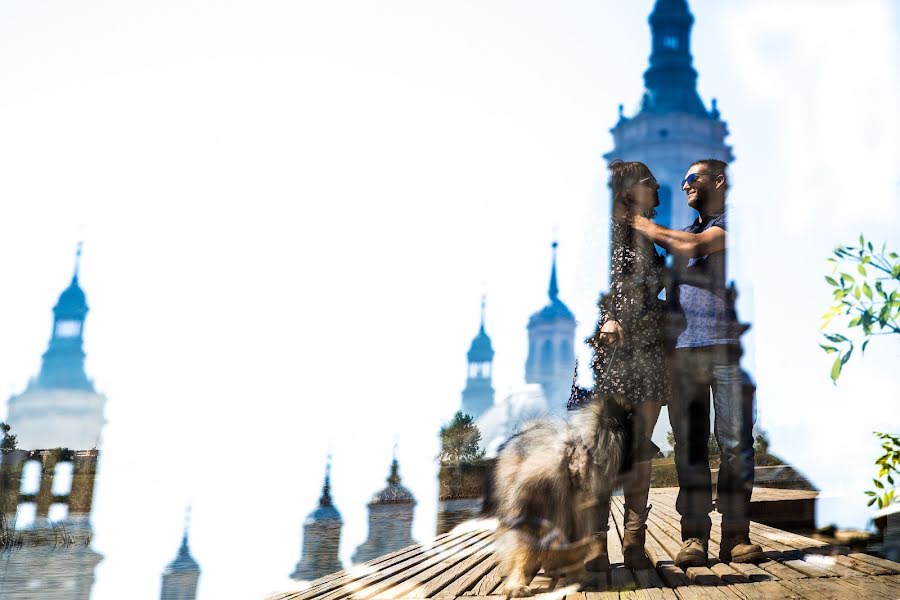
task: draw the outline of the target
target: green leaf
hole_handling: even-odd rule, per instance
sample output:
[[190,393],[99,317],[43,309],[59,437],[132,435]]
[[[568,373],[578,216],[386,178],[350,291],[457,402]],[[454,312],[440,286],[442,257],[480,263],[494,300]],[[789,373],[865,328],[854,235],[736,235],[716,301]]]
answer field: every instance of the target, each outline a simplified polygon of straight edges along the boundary
[[826,334],[825,337],[830,341],[836,343],[846,342],[850,340],[841,334]]
[[873,245],[871,241],[869,241],[867,245],[868,248],[870,252],[873,252],[874,250]]
[[878,499],[877,497],[873,497],[867,504],[867,506],[872,506]]
[[848,327],[854,327],[859,325],[862,319],[862,317],[860,316],[856,316],[848,323]]
[[861,297],[861,291],[859,286],[855,286],[853,292],[854,296],[858,301]]
[[867,274],[865,268],[863,264],[859,264],[857,268],[858,272],[865,277]]
[[877,479],[873,479],[874,483],[876,488],[880,489],[884,489],[884,486],[882,482]]
[[843,364],[840,355],[835,361],[832,367],[831,372],[831,378],[835,384],[840,375]]
[[889,473],[887,476],[887,480],[890,485],[894,485],[894,481],[891,475]]
[[871,287],[869,286],[867,282],[865,282],[864,284],[863,282],[862,290],[864,294],[867,298],[871,300],[873,299],[873,295]]
[[863,343],[861,348],[863,355],[870,340],[866,339]]
[[834,353],[840,351],[836,348],[831,346],[827,346],[823,344],[820,344],[820,346],[825,352],[829,354]]
[[838,287],[839,285],[838,281],[834,279],[835,278],[829,276],[825,276],[825,278],[826,282],[833,286]]
[[865,495],[871,496],[875,496],[877,494],[873,491],[867,491],[866,490]]
[[845,278],[851,282],[851,283],[855,283],[855,280],[850,274],[843,272],[840,275],[841,279]]
[[891,252],[889,255],[891,259],[895,259],[900,258],[900,254],[899,256],[896,252]]
[[861,233],[859,237],[859,241],[860,247],[864,246],[865,244],[865,242],[863,234]]
[[852,344],[849,350],[848,350],[846,354],[845,353],[841,359],[841,361],[842,365],[846,363],[850,358],[851,355],[853,351],[853,347]]

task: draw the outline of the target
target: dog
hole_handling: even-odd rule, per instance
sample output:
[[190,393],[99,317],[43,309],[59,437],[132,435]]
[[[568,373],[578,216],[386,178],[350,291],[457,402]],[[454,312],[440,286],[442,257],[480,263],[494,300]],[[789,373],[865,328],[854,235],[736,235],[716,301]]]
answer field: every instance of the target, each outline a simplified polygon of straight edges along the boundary
[[626,407],[621,399],[595,397],[571,413],[568,420],[546,418],[529,421],[500,448],[486,496],[486,503],[491,507],[500,524],[501,532],[497,545],[501,574],[506,577],[500,593],[514,598],[532,595],[528,582],[541,567],[553,581],[551,588],[564,576],[568,582],[582,584],[586,576],[585,563],[597,554],[591,535],[598,527],[595,514],[598,498],[610,497],[623,464],[626,443],[627,419]]

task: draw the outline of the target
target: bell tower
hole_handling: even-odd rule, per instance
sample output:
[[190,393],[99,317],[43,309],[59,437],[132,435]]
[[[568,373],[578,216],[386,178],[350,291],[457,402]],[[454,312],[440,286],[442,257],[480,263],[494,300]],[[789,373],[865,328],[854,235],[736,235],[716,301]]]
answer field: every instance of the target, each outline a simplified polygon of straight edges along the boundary
[[462,393],[462,412],[477,419],[482,414],[493,406],[494,396],[494,390],[492,386],[492,362],[494,354],[490,337],[485,332],[485,298],[482,296],[481,307],[481,319],[479,331],[473,340],[467,354],[468,370],[466,385]]

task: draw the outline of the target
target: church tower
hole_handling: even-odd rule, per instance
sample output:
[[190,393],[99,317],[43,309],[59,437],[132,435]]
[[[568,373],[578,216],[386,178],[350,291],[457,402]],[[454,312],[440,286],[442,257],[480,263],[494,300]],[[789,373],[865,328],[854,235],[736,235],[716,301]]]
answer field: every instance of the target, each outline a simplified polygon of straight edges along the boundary
[[542,386],[547,402],[547,406],[552,413],[564,414],[570,391],[575,364],[574,341],[576,322],[574,315],[560,299],[557,281],[556,258],[558,244],[555,240],[552,245],[552,263],[549,288],[549,304],[531,316],[527,325],[529,344],[525,378],[527,383],[537,383]]
[[482,297],[481,308],[481,321],[479,331],[473,340],[467,354],[468,368],[468,375],[466,385],[462,393],[462,412],[477,419],[482,414],[492,406],[494,401],[494,390],[492,386],[492,362],[494,354],[490,338],[485,332],[485,301]]
[[390,474],[387,480],[388,486],[375,494],[367,505],[369,511],[368,536],[365,542],[356,548],[352,557],[353,564],[358,564],[388,553],[407,547],[416,543],[411,534],[414,511],[416,501],[411,492],[401,484],[398,462],[395,455],[392,462]]
[[167,566],[162,575],[161,600],[192,600],[196,598],[200,569],[198,564],[191,555],[188,543],[188,526],[186,521],[181,545],[175,559]]
[[603,157],[609,160],[641,161],[649,166],[660,184],[656,222],[664,226],[679,229],[690,224],[696,216],[684,200],[680,182],[692,162],[704,158],[715,158],[729,163],[734,159],[731,148],[724,142],[728,133],[726,123],[721,120],[715,98],[707,111],[696,89],[697,72],[693,69],[690,48],[690,34],[694,20],[685,0],[657,0],[649,19],[652,35],[652,45],[649,68],[644,73],[645,90],[637,114],[629,118],[625,116],[620,104],[618,123],[611,129],[614,139],[614,149]]
[[42,363],[38,376],[31,379],[25,391],[9,399],[7,420],[18,440],[19,447],[30,450],[62,447],[77,450],[99,447],[104,418],[105,396],[98,394],[84,370],[83,331],[88,308],[85,295],[79,284],[79,267],[81,250],[79,245],[74,273],[70,284],[61,294],[53,310],[54,319],[49,345],[42,357]]
[[331,463],[328,459],[324,482],[318,508],[308,515],[303,526],[303,541],[301,557],[290,577],[298,581],[307,581],[344,569],[338,557],[342,523],[341,515],[334,506],[330,494],[330,473]]

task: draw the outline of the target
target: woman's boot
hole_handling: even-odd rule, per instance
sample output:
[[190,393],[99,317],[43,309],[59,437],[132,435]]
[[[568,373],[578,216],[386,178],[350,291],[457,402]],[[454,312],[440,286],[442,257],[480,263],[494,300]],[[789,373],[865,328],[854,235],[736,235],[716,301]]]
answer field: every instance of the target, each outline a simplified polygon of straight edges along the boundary
[[650,564],[645,552],[646,528],[646,523],[651,506],[647,506],[641,513],[629,508],[626,509],[623,540],[623,554],[625,568],[632,569],[649,568]]
[[594,516],[595,520],[595,532],[592,536],[592,546],[591,550],[596,556],[585,564],[586,571],[597,572],[609,571],[610,567],[608,551],[609,503],[609,498],[600,498]]

